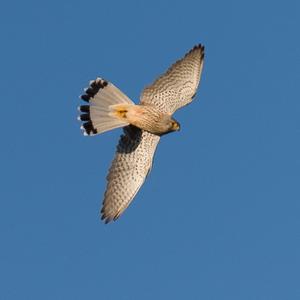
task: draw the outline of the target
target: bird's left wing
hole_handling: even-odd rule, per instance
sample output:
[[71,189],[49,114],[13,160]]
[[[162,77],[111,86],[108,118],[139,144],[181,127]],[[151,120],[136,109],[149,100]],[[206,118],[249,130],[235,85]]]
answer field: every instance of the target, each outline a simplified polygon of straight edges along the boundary
[[102,218],[107,223],[118,218],[129,205],[144,182],[148,174],[151,169],[153,157],[160,138],[161,137],[142,130],[132,125],[124,127],[124,133],[120,138],[115,157],[113,161],[107,177],[107,186],[103,202],[103,206],[101,210]]
[[141,103],[153,105],[161,111],[165,113],[173,114],[177,109],[190,103],[195,95],[198,87],[204,60],[204,46],[200,45],[197,45],[185,55],[185,56],[170,67],[165,74],[161,75],[153,84],[145,88],[141,95]]

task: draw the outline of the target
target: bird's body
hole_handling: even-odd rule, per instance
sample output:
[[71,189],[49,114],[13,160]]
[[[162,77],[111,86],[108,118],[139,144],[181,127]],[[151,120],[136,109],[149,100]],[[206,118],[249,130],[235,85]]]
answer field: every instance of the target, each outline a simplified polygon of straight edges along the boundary
[[170,114],[164,113],[152,105],[147,105],[139,104],[141,105],[121,104],[116,105],[112,106],[112,114],[124,121],[125,121],[141,129],[157,135],[162,135],[168,133],[172,131],[179,130],[180,127],[178,123],[172,118]]
[[172,118],[173,113],[181,107],[191,102],[195,95],[199,82],[202,70],[204,58],[204,47],[198,44],[180,60],[173,65],[151,85],[145,88],[142,94],[140,103],[136,105],[130,99],[111,83],[100,78],[90,82],[90,86],[85,90],[85,94],[81,96],[82,100],[87,101],[89,105],[83,105],[78,108],[82,113],[78,119],[84,122],[82,126],[85,135],[93,135],[124,126],[124,132],[120,139],[107,179],[107,186],[101,211],[102,217],[106,223],[112,220],[116,220],[129,205],[140,188],[151,169],[154,154],[161,136],[172,131],[178,131],[180,127],[179,123]]

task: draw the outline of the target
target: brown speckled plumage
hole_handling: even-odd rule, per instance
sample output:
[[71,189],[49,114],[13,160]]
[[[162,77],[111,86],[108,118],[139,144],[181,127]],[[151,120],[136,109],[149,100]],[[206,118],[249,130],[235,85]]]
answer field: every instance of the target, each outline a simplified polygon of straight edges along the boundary
[[124,128],[124,133],[121,137],[118,145],[115,157],[113,161],[106,180],[108,181],[101,212],[102,214],[102,218],[107,222],[117,219],[121,213],[125,210],[143,183],[147,175],[151,168],[153,156],[160,137],[158,136],[142,130],[132,125],[130,125]]

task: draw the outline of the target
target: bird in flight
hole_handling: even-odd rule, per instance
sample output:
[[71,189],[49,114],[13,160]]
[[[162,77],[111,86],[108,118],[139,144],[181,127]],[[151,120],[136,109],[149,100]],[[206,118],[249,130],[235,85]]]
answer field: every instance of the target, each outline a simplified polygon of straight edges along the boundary
[[88,104],[79,106],[80,115],[78,119],[83,122],[81,128],[84,134],[90,136],[102,133],[123,126],[123,133],[120,138],[113,161],[107,176],[107,185],[101,211],[101,219],[107,223],[118,218],[131,202],[144,182],[151,169],[154,154],[160,138],[165,134],[180,130],[180,125],[172,116],[176,110],[190,103],[195,96],[199,83],[204,61],[204,47],[200,44],[192,49],[181,59],[174,64],[161,76],[143,90],[140,99],[140,103],[136,104],[132,101],[114,85],[102,78],[97,78],[90,82],[89,86],[81,97]]

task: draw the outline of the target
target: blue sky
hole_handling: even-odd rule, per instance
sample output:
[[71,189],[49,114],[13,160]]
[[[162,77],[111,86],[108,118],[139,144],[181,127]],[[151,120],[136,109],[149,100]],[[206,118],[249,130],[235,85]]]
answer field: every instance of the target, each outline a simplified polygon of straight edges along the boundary
[[[105,299],[109,300],[154,299],[273,299],[300,299],[300,184],[300,103],[299,81],[300,77],[300,3],[295,1],[174,1],[14,1],[3,3],[0,14],[2,115],[0,230],[1,243],[0,252],[0,300],[25,299]],[[175,117],[181,124],[181,131],[164,137],[159,145],[151,175],[130,207],[116,223],[105,225],[99,220],[99,211],[105,187],[105,177],[121,131],[117,130],[94,137],[82,137],[77,118],[78,96],[90,80],[100,75],[111,81],[137,102],[141,89],[197,43],[203,43],[206,48],[205,64],[200,89],[193,104],[177,112]]]

